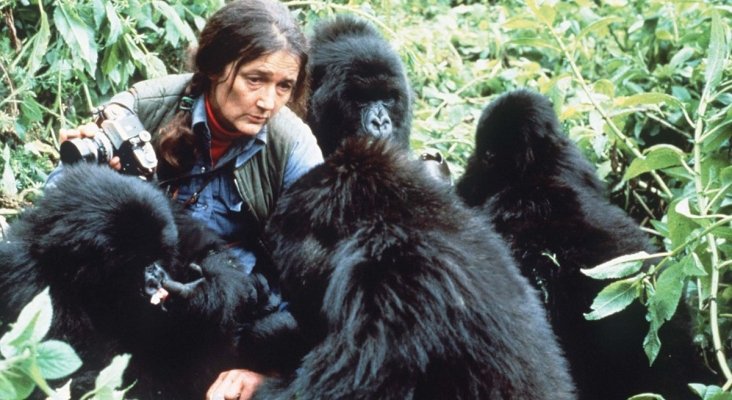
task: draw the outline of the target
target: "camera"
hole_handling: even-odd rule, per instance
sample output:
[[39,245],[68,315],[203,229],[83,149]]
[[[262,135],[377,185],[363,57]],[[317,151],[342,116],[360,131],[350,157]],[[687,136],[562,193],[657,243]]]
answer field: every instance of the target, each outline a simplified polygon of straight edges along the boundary
[[97,117],[96,123],[101,128],[94,137],[73,139],[62,142],[60,146],[60,153],[61,161],[66,164],[73,164],[81,161],[105,164],[114,156],[119,157],[122,166],[121,173],[136,175],[148,180],[154,175],[158,161],[151,143],[151,135],[143,126],[136,114],[123,105],[112,103],[94,110]]

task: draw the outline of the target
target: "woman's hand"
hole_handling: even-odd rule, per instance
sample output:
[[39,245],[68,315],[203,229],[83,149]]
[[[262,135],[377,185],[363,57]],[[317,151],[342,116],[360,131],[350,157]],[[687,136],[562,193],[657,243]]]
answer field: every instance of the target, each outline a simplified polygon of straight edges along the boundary
[[264,376],[248,370],[240,369],[236,369],[223,372],[219,375],[217,379],[209,389],[206,395],[206,400],[248,400],[254,393],[256,389],[263,380]]
[[[63,128],[59,130],[59,143],[68,140],[82,138],[93,138],[100,129],[96,124],[91,122],[75,128],[65,129]],[[113,169],[118,170],[122,169],[121,168],[120,158],[115,156],[110,159],[109,164]]]

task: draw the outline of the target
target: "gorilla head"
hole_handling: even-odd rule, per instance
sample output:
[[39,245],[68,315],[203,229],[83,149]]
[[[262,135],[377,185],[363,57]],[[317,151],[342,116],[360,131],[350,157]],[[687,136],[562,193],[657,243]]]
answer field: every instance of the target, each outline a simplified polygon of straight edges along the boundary
[[411,106],[410,89],[402,63],[398,55],[385,39],[367,22],[344,16],[340,16],[335,19],[318,25],[312,38],[309,68],[312,92],[308,109],[307,121],[314,133],[325,156],[333,152],[343,137],[354,135],[368,135],[392,139],[406,148],[409,144],[409,135],[411,128]]

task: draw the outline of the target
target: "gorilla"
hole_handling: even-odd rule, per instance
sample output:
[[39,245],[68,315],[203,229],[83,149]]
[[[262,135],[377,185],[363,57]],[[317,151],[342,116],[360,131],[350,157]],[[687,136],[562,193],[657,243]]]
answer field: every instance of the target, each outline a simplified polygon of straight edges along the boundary
[[[259,275],[246,275],[225,250],[217,237],[173,205],[159,189],[135,177],[121,175],[107,167],[82,163],[67,169],[55,186],[47,188],[42,199],[11,225],[9,234],[0,245],[0,320],[14,321],[22,307],[46,286],[50,288],[54,314],[49,337],[65,341],[74,346],[84,364],[73,376],[74,399],[93,388],[96,376],[116,354],[129,353],[133,356],[125,374],[125,386],[136,382],[129,396],[145,399],[201,399],[218,373],[226,369],[243,366],[264,371],[287,367],[285,358],[272,356],[286,353],[297,331],[294,319],[288,313],[278,312],[279,297],[271,294],[267,282]],[[160,308],[150,304],[150,298],[162,288],[170,292]],[[35,398],[45,398],[39,390]]]
[[281,290],[309,348],[296,373],[265,379],[255,394],[256,399],[557,399],[573,399],[574,388],[566,364],[536,293],[515,266],[506,247],[484,220],[462,205],[447,184],[437,183],[416,159],[394,141],[364,137],[348,137],[328,159],[295,182],[283,196],[266,227],[264,237],[280,279]]
[[635,222],[624,211],[610,203],[593,167],[570,140],[561,134],[560,124],[549,100],[539,94],[526,90],[518,90],[501,96],[485,108],[477,125],[475,149],[468,161],[465,172],[456,185],[456,190],[468,205],[478,209],[492,220],[498,233],[508,242],[521,270],[543,294],[553,326],[568,359],[582,399],[619,399],[643,392],[660,392],[668,398],[689,397],[686,383],[707,375],[696,358],[688,329],[679,321],[673,321],[661,331],[662,349],[651,369],[642,348],[647,326],[644,307],[636,302],[621,313],[596,321],[587,321],[582,314],[588,312],[594,298],[607,283],[589,278],[580,272],[580,268],[589,268],[621,255],[642,251],[654,252],[653,247]]
[[308,65],[311,93],[308,105],[307,122],[313,131],[325,156],[333,152],[343,137],[353,135],[366,135],[391,139],[408,149],[412,117],[411,90],[401,61],[397,53],[373,26],[364,21],[348,16],[341,15],[332,20],[318,24],[311,40],[311,51]]

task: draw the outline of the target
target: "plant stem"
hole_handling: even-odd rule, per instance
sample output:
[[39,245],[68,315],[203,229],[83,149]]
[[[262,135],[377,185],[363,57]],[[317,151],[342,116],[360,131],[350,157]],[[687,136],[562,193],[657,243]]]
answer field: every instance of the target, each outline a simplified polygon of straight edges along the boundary
[[[714,350],[722,372],[726,379],[725,388],[729,388],[732,383],[732,372],[729,367],[722,343],[718,318],[718,307],[717,298],[719,287],[720,274],[719,255],[714,235],[708,231],[706,238],[711,260],[710,305],[709,309],[710,317],[710,326]],[[702,94],[697,112],[697,120],[695,125],[693,150],[694,164],[694,182],[699,210],[700,216],[705,217],[708,211],[707,206],[708,200],[704,194],[704,184],[702,181],[702,153],[704,117],[708,100],[707,89]]]

